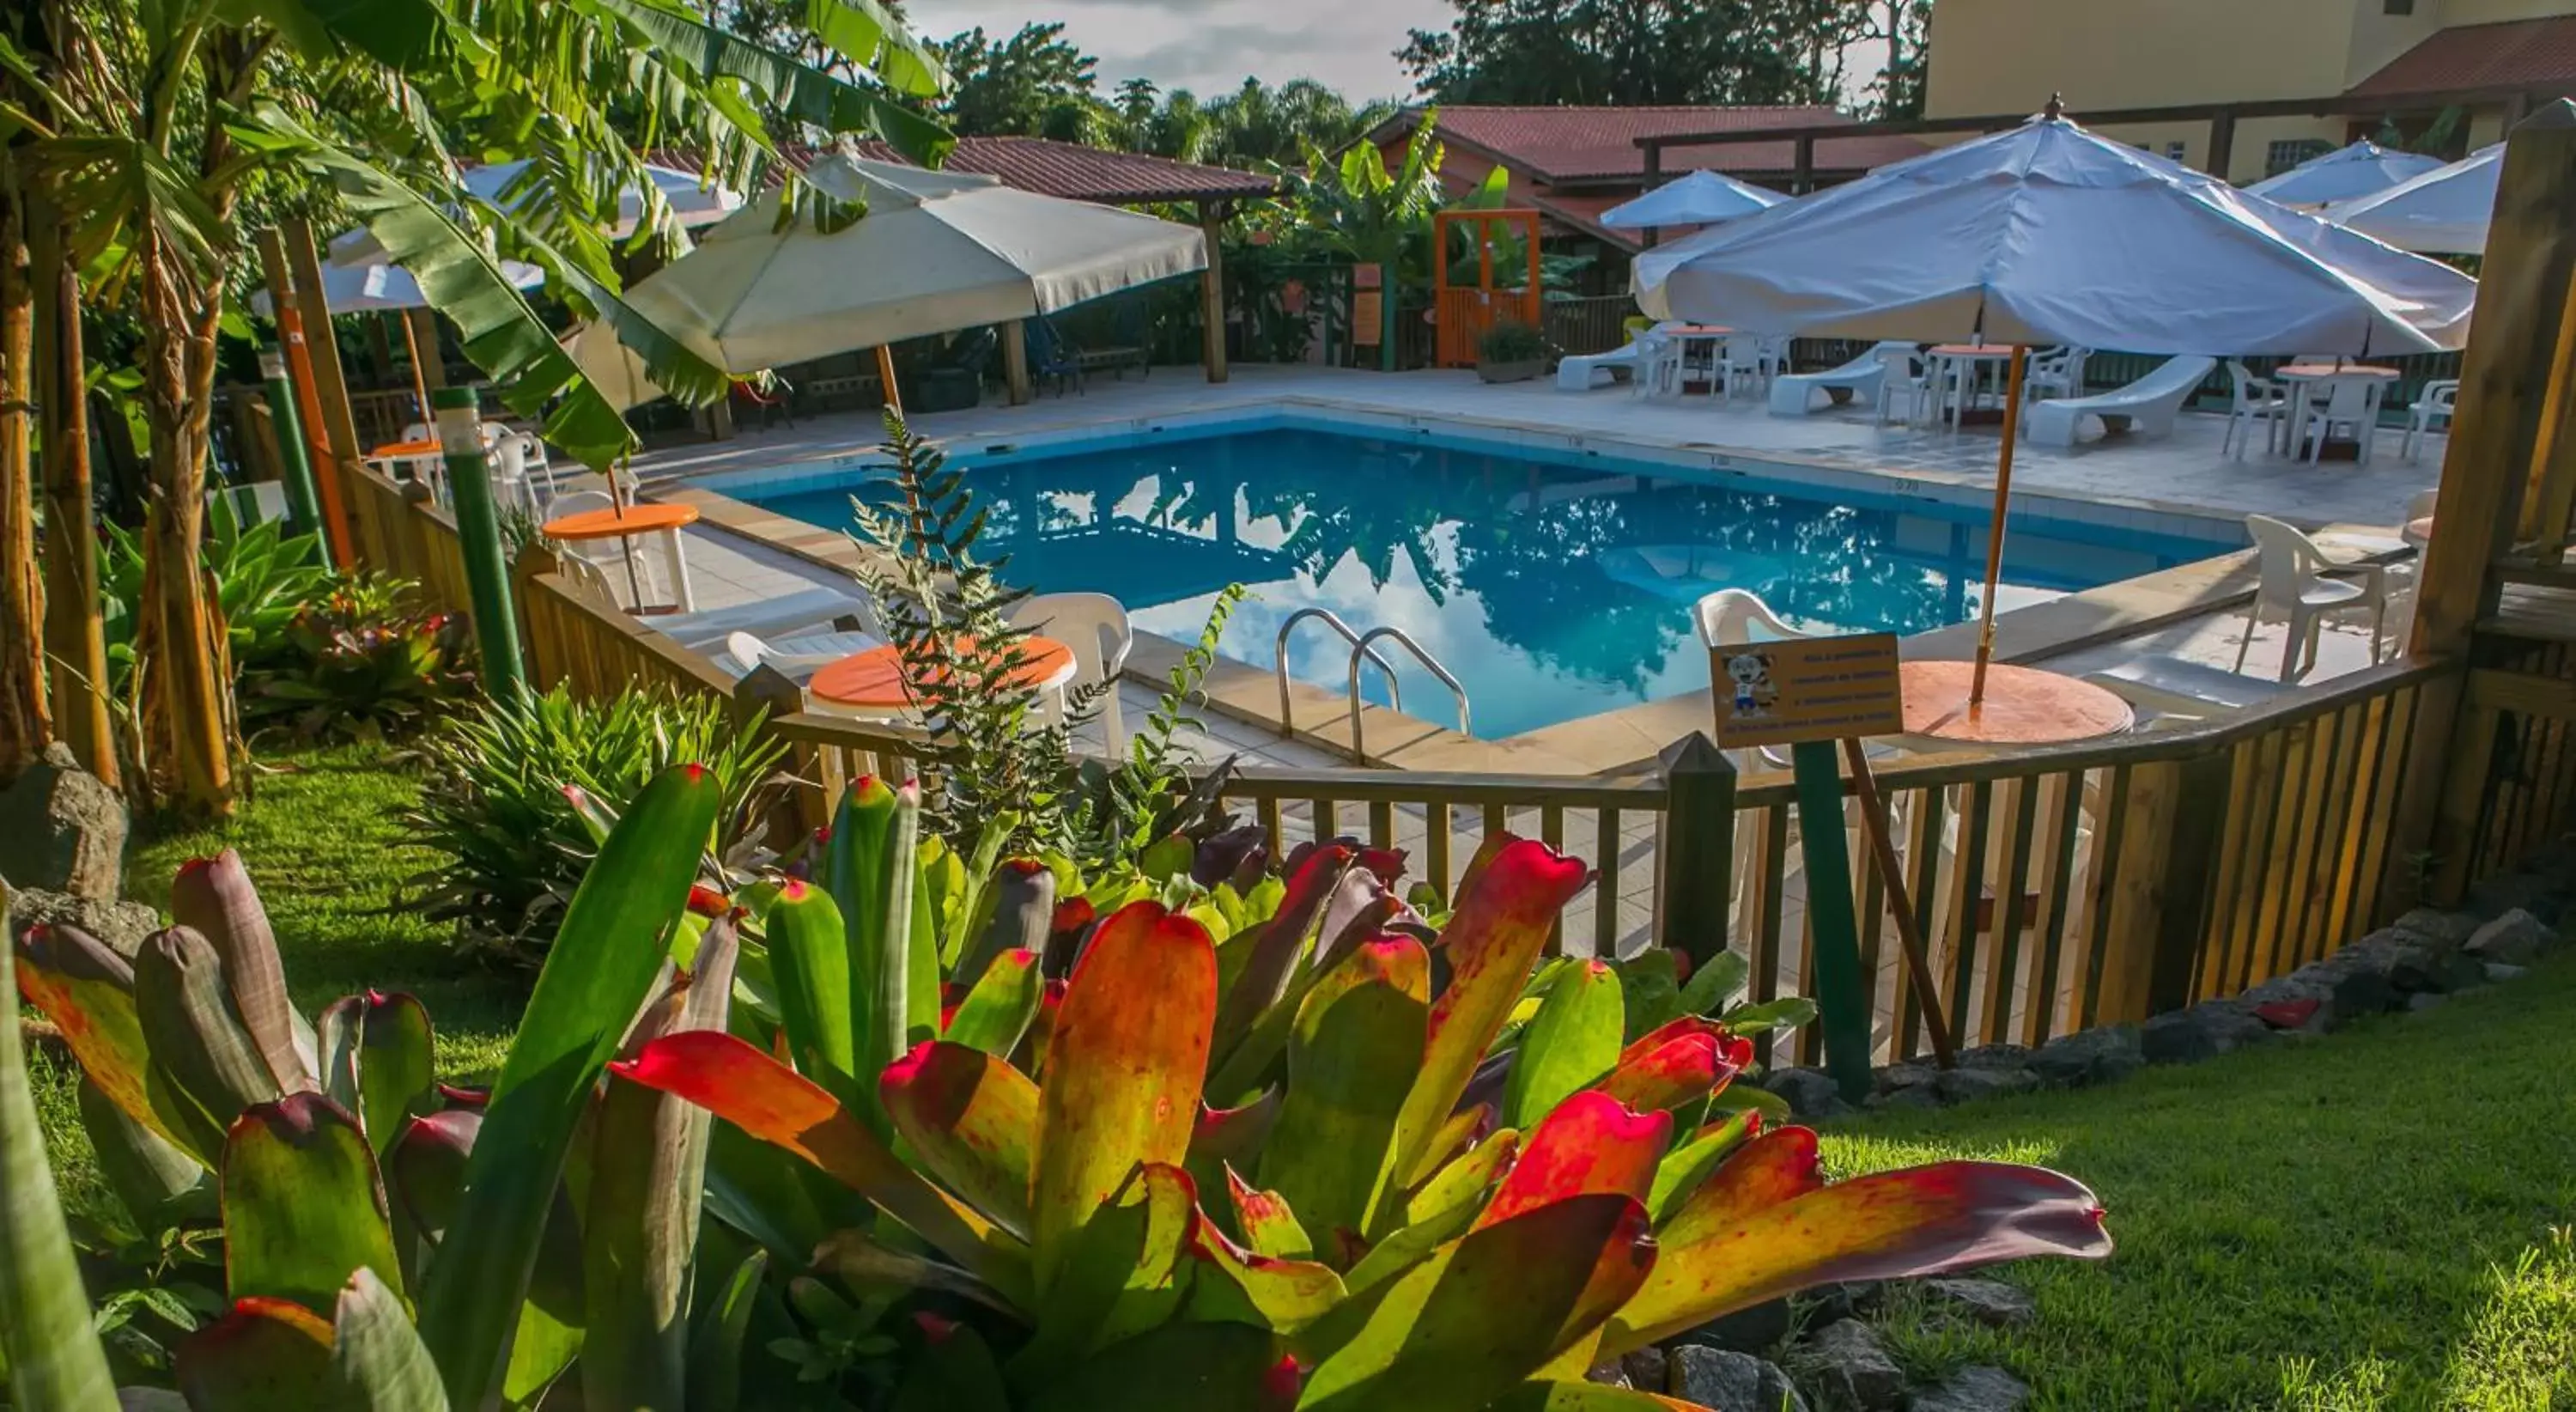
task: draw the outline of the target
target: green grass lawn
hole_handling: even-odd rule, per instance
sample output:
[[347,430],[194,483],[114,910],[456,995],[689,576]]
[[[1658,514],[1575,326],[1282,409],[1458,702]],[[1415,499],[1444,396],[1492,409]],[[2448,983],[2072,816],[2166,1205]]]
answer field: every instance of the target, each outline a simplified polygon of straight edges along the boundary
[[[451,926],[424,921],[407,904],[409,881],[435,863],[437,854],[412,844],[401,817],[417,797],[417,780],[381,747],[350,747],[299,754],[258,779],[255,796],[225,826],[150,835],[129,849],[127,895],[167,912],[169,881],[184,860],[233,847],[241,853],[276,929],[285,970],[297,1007],[310,1018],[335,998],[369,989],[409,992],[424,1001],[434,1021],[441,1078],[457,1082],[482,1077],[499,1065],[522,1002],[526,980],[486,968],[453,949]],[[73,1112],[70,1065],[41,1048],[32,1055],[38,1098],[68,1202],[76,1209],[103,1215],[115,1206],[97,1175]]]
[[[1838,1173],[1963,1154],[2040,1162],[2079,1176],[2102,1194],[2120,1250],[2105,1263],[2035,1262],[2001,1272],[2036,1292],[2041,1316],[2033,1328],[2002,1333],[1954,1326],[1914,1300],[1894,1301],[1899,1350],[1926,1373],[1968,1361],[2003,1364],[2034,1385],[2045,1408],[2532,1409],[2576,1406],[2576,956],[2562,958],[2512,985],[2460,998],[2437,1010],[2187,1068],[2152,1071],[2105,1090],[2042,1095],[1945,1112],[1876,1115],[1831,1128],[1826,1157]],[[307,1012],[368,985],[420,995],[436,1019],[443,1076],[468,1079],[497,1065],[521,1000],[520,979],[488,971],[451,950],[448,931],[405,909],[405,882],[431,863],[399,820],[416,786],[381,750],[347,749],[299,757],[226,827],[150,839],[128,868],[132,894],[159,907],[178,863],[228,844],[241,850],[274,918],[295,999]],[[109,1206],[71,1115],[68,1078],[40,1052],[41,1097],[72,1201],[95,1212]]]
[[1892,1321],[1902,1355],[1926,1371],[1974,1361],[2004,1365],[2032,1384],[2041,1408],[2576,1409],[2576,957],[2563,956],[2513,984],[2460,997],[2428,1014],[2387,1017],[2320,1040],[2290,1041],[2194,1067],[2154,1070],[2103,1090],[2038,1095],[1946,1112],[1872,1115],[1830,1129],[1825,1156],[1838,1173],[1960,1155],[2040,1162],[2080,1177],[2101,1194],[2119,1249],[2102,1263],[2034,1262],[2000,1272],[2035,1292],[2041,1316],[2025,1331],[1963,1330],[1914,1301],[1900,1301]]

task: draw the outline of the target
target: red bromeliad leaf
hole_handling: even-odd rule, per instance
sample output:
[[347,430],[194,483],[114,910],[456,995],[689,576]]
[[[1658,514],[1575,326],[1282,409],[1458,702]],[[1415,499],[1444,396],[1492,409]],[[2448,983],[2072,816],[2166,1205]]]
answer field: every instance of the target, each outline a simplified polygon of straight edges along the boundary
[[1068,988],[1066,980],[1051,978],[1044,981],[1039,1006],[1013,1057],[1015,1064],[1041,1080],[1045,1075],[1045,1059]]
[[180,1342],[174,1351],[175,1378],[189,1408],[204,1412],[273,1412],[278,1409],[331,1406],[336,1391],[332,1369],[333,1333],[331,1325],[296,1301],[271,1296],[238,1299],[226,1314]]
[[1793,1126],[1766,1131],[1738,1150],[1678,1208],[1658,1233],[1660,1239],[1686,1244],[1711,1231],[1745,1219],[1756,1212],[1820,1189],[1823,1185],[1814,1130]]
[[1005,1228],[1025,1239],[1029,1226],[1028,1205],[1039,1104],[1037,1085],[991,1053],[948,1042],[926,1042],[885,1070],[879,1081],[881,1098],[898,1131],[930,1174]]
[[1014,1299],[1026,1296],[1027,1280],[1017,1241],[986,1218],[948,1196],[904,1165],[868,1128],[819,1087],[738,1038],[710,1031],[690,1031],[663,1037],[645,1046],[635,1059],[610,1065],[621,1078],[668,1092],[707,1109],[756,1138],[797,1155],[868,1198],[968,1270]]
[[18,949],[16,975],[21,997],[54,1024],[90,1082],[130,1118],[210,1163],[216,1153],[197,1150],[156,1110],[147,1092],[148,1049],[135,1007],[133,967],[122,956],[78,926],[40,923],[29,928]]
[[1390,848],[1364,847],[1358,851],[1357,863],[1368,870],[1391,890],[1404,875],[1408,866],[1407,850]]
[[1246,1037],[1258,1018],[1280,1000],[1307,949],[1325,905],[1332,899],[1356,854],[1347,846],[1331,845],[1313,849],[1290,876],[1279,910],[1255,932],[1237,941],[1251,950],[1227,991],[1213,1027],[1232,1046]]
[[1065,1261],[1072,1240],[1142,1163],[1180,1165],[1187,1156],[1206,1068],[1216,1004],[1216,962],[1210,936],[1200,924],[1148,900],[1125,907],[1101,924],[1075,970],[1047,1050],[1031,1211],[1037,1289],[1043,1293]]
[[1225,1188],[1228,1167],[1249,1168],[1256,1164],[1275,1125],[1282,1101],[1278,1090],[1271,1089],[1244,1105],[1228,1109],[1212,1109],[1203,1100],[1195,1121],[1185,1166],[1200,1189],[1211,1191]]
[[1504,845],[1463,894],[1441,941],[1451,967],[1451,981],[1430,1010],[1430,1039],[1421,1069],[1400,1113],[1384,1192],[1407,1190],[1430,1170],[1434,1138],[1455,1107],[1477,1065],[1504,1025],[1559,912],[1585,884],[1586,867],[1538,843],[1516,839]]
[[1277,1259],[1305,1258],[1313,1254],[1311,1240],[1290,1205],[1275,1191],[1257,1190],[1242,1180],[1229,1163],[1224,1172],[1228,1194],[1245,1244],[1256,1254]]
[[1616,1069],[1599,1085],[1599,1090],[1636,1109],[1649,1111],[1673,1108],[1706,1097],[1733,1077],[1734,1070],[1722,1060],[1720,1039],[1696,1034],[1677,1038]]
[[1705,1036],[1716,1041],[1720,1060],[1730,1067],[1740,1070],[1752,1061],[1754,1049],[1751,1039],[1736,1038],[1718,1021],[1685,1014],[1658,1027],[1623,1047],[1616,1067],[1624,1067],[1685,1036]]
[[1356,1258],[1373,1196],[1380,1183],[1404,1091],[1388,1077],[1407,1073],[1422,1060],[1428,1011],[1429,961],[1427,950],[1411,939],[1394,938],[1365,944],[1320,981],[1299,1008],[1289,1048],[1289,1078],[1277,1130],[1265,1149],[1258,1176],[1264,1186],[1278,1191],[1303,1224],[1312,1248],[1341,1266]]
[[1355,1298],[1296,1336],[1299,1352],[1317,1359],[1299,1406],[1312,1412],[1343,1412],[1395,1408],[1413,1412],[1476,1412],[1547,1364],[1567,1345],[1589,1333],[1645,1280],[1656,1258],[1641,1203],[1616,1193],[1590,1193],[1555,1202],[1446,1244],[1370,1298]]
[[244,1028],[250,1033],[280,1092],[310,1091],[316,1082],[295,1045],[295,1020],[272,928],[238,853],[228,848],[214,858],[194,858],[181,866],[172,883],[170,909],[175,924],[192,928],[205,937],[222,961],[224,979]]
[[1571,1196],[1600,1192],[1618,1193],[1643,1203],[1671,1135],[1672,1115],[1660,1110],[1638,1114],[1604,1093],[1587,1091],[1573,1095],[1542,1121],[1523,1144],[1518,1158],[1476,1224],[1480,1230]]
[[1872,1174],[1795,1197],[1716,1225],[1701,1225],[1690,1239],[1664,1235],[1660,1260],[1648,1282],[1614,1315],[1603,1343],[1604,1353],[1623,1353],[1744,1308],[1820,1283],[1922,1277],[2038,1254],[2100,1259],[2113,1247],[2096,1196],[2078,1181],[2045,1169],[2011,1164],[1960,1161]]

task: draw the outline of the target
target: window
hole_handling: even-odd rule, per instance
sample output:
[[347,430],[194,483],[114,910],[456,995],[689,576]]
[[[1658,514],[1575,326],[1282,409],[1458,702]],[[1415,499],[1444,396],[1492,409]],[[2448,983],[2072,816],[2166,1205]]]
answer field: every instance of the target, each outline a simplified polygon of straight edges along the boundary
[[2312,158],[2332,150],[2332,144],[2320,139],[2276,140],[2268,144],[2266,151],[2265,176],[2281,174]]
[[2167,143],[2164,150],[2164,156],[2168,159],[2177,163],[2185,161],[2186,156],[2186,142],[2179,140],[2174,140]]
[[2383,13],[2392,16],[2412,15],[2415,9],[2414,0],[2383,0]]

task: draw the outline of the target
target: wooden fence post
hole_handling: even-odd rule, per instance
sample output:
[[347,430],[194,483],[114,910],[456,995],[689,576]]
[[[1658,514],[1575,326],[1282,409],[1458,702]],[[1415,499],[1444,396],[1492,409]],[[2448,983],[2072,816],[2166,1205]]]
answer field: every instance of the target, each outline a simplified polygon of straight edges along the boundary
[[395,523],[386,527],[385,546],[390,563],[387,570],[415,580],[420,596],[443,611],[463,611],[466,606],[446,602],[443,594],[433,581],[426,523],[436,499],[432,488],[418,481],[405,481],[401,487],[402,509],[395,515]]
[[[787,739],[784,767],[794,782],[788,796],[771,815],[767,843],[782,854],[812,830],[823,828],[829,820],[832,801],[827,798],[815,747]],[[732,712],[737,722],[748,722],[757,713],[764,717],[764,731],[774,734],[774,721],[804,711],[805,689],[774,667],[761,663],[737,682],[732,697]]]
[[1659,761],[1666,792],[1665,822],[1660,842],[1656,941],[1661,947],[1687,955],[1694,967],[1711,961],[1729,942],[1737,769],[1704,733],[1695,732],[1662,750]]
[[2232,757],[2226,750],[2182,761],[2176,770],[2176,788],[2166,845],[2160,852],[2161,877],[2156,886],[2154,945],[2146,972],[2147,1015],[2182,1008],[2190,1003],[2195,971],[2205,933],[2232,793]]

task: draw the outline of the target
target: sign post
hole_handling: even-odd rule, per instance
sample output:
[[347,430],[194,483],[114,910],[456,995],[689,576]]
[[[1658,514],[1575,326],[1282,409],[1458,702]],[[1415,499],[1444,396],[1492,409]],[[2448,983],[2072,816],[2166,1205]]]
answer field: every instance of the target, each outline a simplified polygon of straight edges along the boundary
[[1794,639],[1716,647],[1711,650],[1717,741],[1724,748],[1791,745],[1800,820],[1808,919],[1814,940],[1814,987],[1828,1068],[1845,1100],[1857,1103],[1871,1090],[1873,1053],[1871,988],[1862,972],[1851,870],[1843,823],[1843,789],[1835,742],[1903,730],[1896,636],[1880,633],[1841,637]]

